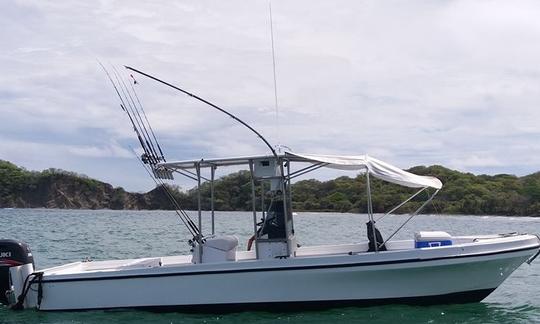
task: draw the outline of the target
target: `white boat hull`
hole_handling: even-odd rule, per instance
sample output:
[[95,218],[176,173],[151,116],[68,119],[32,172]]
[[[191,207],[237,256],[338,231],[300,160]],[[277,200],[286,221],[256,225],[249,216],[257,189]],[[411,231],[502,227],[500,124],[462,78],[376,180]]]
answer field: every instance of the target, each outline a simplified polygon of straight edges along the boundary
[[[124,308],[149,308],[206,311],[229,311],[255,308],[271,310],[275,307],[325,306],[366,305],[386,303],[436,304],[480,301],[495,289],[518,267],[539,250],[539,241],[536,236],[523,235],[514,237],[490,240],[489,244],[467,244],[435,248],[341,255],[311,256],[271,260],[252,260],[211,264],[168,266],[118,271],[97,271],[86,273],[56,274],[46,270],[41,283],[43,295],[38,306],[40,310],[70,310]],[[27,304],[38,304],[36,292],[27,295]],[[37,290],[37,282],[33,288]]]

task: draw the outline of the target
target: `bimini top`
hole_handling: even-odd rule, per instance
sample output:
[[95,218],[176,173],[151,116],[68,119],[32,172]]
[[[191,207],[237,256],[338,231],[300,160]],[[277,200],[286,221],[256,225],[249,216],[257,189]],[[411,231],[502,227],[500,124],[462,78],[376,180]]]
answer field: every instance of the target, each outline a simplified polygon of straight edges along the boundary
[[[417,188],[429,187],[437,189],[441,189],[442,185],[441,181],[434,177],[417,175],[406,171],[382,161],[378,160],[367,155],[353,156],[322,155],[316,154],[303,154],[286,152],[277,156],[289,161],[319,164],[325,167],[344,170],[352,170],[367,171],[371,175],[382,180],[408,187]],[[164,168],[170,170],[184,170],[193,169],[198,165],[202,168],[215,166],[216,167],[223,166],[246,165],[251,161],[259,159],[275,159],[272,155],[268,156],[263,156],[240,157],[230,158],[189,160],[191,161],[166,162],[158,164],[158,168]]]
[[427,187],[438,189],[442,189],[442,182],[435,177],[417,175],[403,170],[387,163],[371,157],[367,155],[355,156],[318,155],[290,153],[288,152],[284,155],[296,157],[314,162],[325,163],[325,167],[346,170],[365,170],[375,177],[385,181],[408,187],[418,188]]

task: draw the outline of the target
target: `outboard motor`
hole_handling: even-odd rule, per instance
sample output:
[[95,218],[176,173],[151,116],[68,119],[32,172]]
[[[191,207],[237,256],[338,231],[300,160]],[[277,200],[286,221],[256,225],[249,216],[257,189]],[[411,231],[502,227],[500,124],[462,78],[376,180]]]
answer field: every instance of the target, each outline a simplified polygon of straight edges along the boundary
[[16,240],[9,239],[0,240],[0,303],[6,305],[10,305],[6,294],[11,288],[12,284],[10,278],[10,268],[32,263],[32,268],[34,268],[34,260],[31,252],[27,244]]

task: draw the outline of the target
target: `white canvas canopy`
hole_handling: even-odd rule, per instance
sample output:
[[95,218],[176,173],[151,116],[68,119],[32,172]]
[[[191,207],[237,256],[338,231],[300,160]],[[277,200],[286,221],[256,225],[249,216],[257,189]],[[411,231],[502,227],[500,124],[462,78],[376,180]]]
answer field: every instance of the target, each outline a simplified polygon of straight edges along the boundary
[[385,181],[409,187],[415,188],[432,187],[430,188],[442,189],[442,182],[437,178],[429,176],[422,176],[411,173],[389,164],[371,157],[367,155],[355,156],[316,155],[310,154],[300,154],[287,152],[285,155],[315,162],[326,163],[325,167],[346,170],[365,170],[375,177]]
[[[437,189],[441,189],[442,185],[441,181],[434,177],[416,175],[389,164],[366,155],[354,156],[345,156],[310,154],[305,154],[286,152],[279,157],[284,157],[292,161],[300,162],[319,163],[325,163],[324,167],[345,170],[366,170],[375,177],[385,181],[413,188],[420,188],[429,187]],[[273,159],[274,157],[270,155],[262,156],[251,156],[211,159],[201,159],[160,163],[157,165],[158,171],[163,169],[168,171],[194,169],[197,165],[202,168],[228,166],[245,165],[256,159]]]

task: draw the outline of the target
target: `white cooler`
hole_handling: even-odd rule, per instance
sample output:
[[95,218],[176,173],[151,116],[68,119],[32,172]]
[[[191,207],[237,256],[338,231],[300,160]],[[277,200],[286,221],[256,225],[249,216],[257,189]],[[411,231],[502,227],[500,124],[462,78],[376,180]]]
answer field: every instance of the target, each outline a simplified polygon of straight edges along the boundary
[[421,231],[415,233],[415,248],[424,248],[444,246],[452,245],[452,239],[451,235],[446,232],[440,231]]

